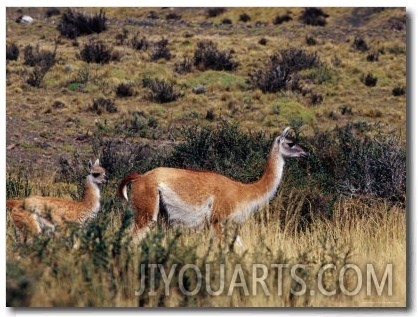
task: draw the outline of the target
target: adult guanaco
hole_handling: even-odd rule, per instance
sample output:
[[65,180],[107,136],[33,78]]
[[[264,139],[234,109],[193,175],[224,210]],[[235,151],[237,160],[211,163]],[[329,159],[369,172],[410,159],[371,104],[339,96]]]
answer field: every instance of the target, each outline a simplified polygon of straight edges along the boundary
[[44,231],[54,231],[56,225],[63,227],[69,222],[77,223],[82,225],[87,221],[94,218],[100,209],[100,190],[99,185],[106,181],[106,174],[104,169],[100,164],[98,159],[93,165],[91,161],[89,163],[89,174],[86,179],[84,196],[81,201],[72,201],[61,198],[40,196],[30,196],[21,200],[6,200],[6,207],[12,209],[12,220],[22,241],[25,241],[29,235],[34,235],[42,233]]
[[[270,151],[263,174],[260,179],[252,183],[242,183],[213,172],[161,167],[153,169],[144,174],[132,173],[126,176],[121,182],[118,191],[120,196],[129,202],[127,188],[131,183],[131,190],[130,199],[132,208],[134,212],[134,237],[142,239],[147,232],[151,223],[156,221],[161,207],[166,210],[169,223],[182,225],[188,227],[198,227],[206,223],[212,226],[217,234],[221,234],[221,227],[223,222],[228,219],[236,223],[241,223],[269,201],[275,194],[282,178],[285,159],[303,157],[309,154],[292,140],[287,137],[290,128],[288,127],[275,139]],[[242,246],[241,239],[237,236],[236,243]]]

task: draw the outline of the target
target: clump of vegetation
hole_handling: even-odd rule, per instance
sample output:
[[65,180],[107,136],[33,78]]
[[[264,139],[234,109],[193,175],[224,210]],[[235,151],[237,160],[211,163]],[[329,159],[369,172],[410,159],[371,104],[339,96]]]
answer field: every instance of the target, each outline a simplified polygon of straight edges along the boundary
[[187,57],[184,57],[183,60],[180,61],[175,63],[174,66],[174,71],[177,73],[181,74],[185,74],[191,72],[193,65],[193,60]]
[[58,8],[54,7],[50,7],[52,8],[47,8],[45,12],[45,16],[48,18],[52,17],[53,16],[60,15],[61,13],[61,12]]
[[294,48],[285,49],[280,51],[278,55],[273,55],[271,59],[277,59],[277,62],[284,66],[284,67],[289,69],[291,72],[295,72],[315,67],[319,65],[320,61],[317,53],[310,53],[304,49]]
[[149,100],[158,103],[166,103],[174,101],[178,99],[183,96],[183,93],[176,91],[174,87],[174,84],[166,82],[166,81],[158,79],[145,78],[143,81],[143,87],[151,90],[148,96]]
[[274,93],[283,90],[287,89],[288,85],[291,79],[291,71],[288,69],[277,63],[275,63],[270,60],[270,61],[266,63],[264,69],[259,69],[255,71],[250,73],[248,81],[251,86],[259,88],[262,92],[267,93]]
[[96,112],[99,116],[103,113],[115,113],[119,110],[118,109],[114,101],[115,100],[104,98],[93,99],[93,104],[89,106],[88,110]]
[[311,101],[310,99],[312,105],[316,105],[322,103],[323,101],[323,96],[320,94],[316,93],[312,93],[311,97]]
[[313,7],[309,7],[311,8],[306,8],[302,13],[299,19],[305,24],[315,26],[325,26],[327,22],[326,23],[326,18],[330,16],[324,12],[320,9]]
[[376,86],[378,79],[378,78],[371,73],[368,73],[362,80],[365,85],[369,87],[373,87]]
[[394,88],[393,87],[392,94],[394,96],[400,96],[405,95],[406,91],[406,88],[402,86],[398,86]]
[[287,13],[283,15],[278,15],[274,18],[273,23],[275,25],[279,25],[285,22],[289,22],[289,21],[293,20],[291,16]]
[[133,85],[130,83],[122,83],[118,85],[116,91],[116,95],[119,97],[129,97],[133,95]]
[[9,45],[6,44],[6,61],[11,60],[17,60],[19,56],[20,51],[19,50],[18,46],[14,43],[13,43]]
[[54,51],[40,50],[39,43],[35,48],[31,45],[25,46],[24,51],[24,65],[29,66],[39,66],[48,70],[55,65],[56,61],[56,51],[57,47],[55,47]]
[[296,72],[306,69],[318,66],[320,63],[319,59],[316,53],[314,54],[309,53],[302,49],[291,48],[283,50],[269,58],[265,65],[264,69],[259,69],[250,73],[248,81],[251,86],[259,88],[265,93],[274,93],[278,91],[287,89],[294,90],[300,90],[299,81],[300,77]]
[[377,62],[379,59],[379,52],[377,51],[375,51],[367,55],[366,60],[370,62]]
[[305,40],[307,45],[312,46],[317,44],[317,42],[315,38],[311,35],[306,35]]
[[168,41],[167,39],[163,39],[159,41],[158,41],[153,44],[152,52],[150,53],[150,57],[152,61],[156,61],[160,59],[170,60],[172,56],[168,47]]
[[227,11],[225,10],[227,9],[220,7],[213,7],[215,8],[211,8],[207,9],[207,16],[210,18],[212,18],[222,14]]
[[164,159],[164,165],[169,166],[196,169],[202,169],[214,171],[241,181],[249,182],[255,180],[261,175],[265,161],[271,145],[272,139],[261,132],[249,134],[241,130],[237,123],[230,123],[223,120],[216,128],[206,127],[192,127],[183,129],[182,134],[185,141],[175,147],[171,155]]
[[136,33],[133,37],[129,42],[129,46],[136,50],[141,51],[145,51],[150,47],[151,43],[144,37],[139,38],[139,33]]
[[263,38],[261,38],[258,43],[261,45],[265,46],[266,44],[267,46],[267,39]]
[[232,20],[229,18],[223,18],[221,23],[225,25],[231,25],[232,24]]
[[174,12],[171,12],[167,14],[166,17],[167,20],[181,20],[182,16]]
[[356,36],[353,42],[353,47],[357,50],[364,52],[368,50],[369,48],[367,43],[362,37],[358,36]]
[[231,51],[219,51],[215,43],[211,41],[201,41],[197,43],[197,47],[194,54],[193,61],[194,65],[198,67],[201,70],[208,70],[206,69],[218,70],[233,71],[238,67],[239,63],[233,60],[232,53]]
[[148,13],[147,17],[148,19],[152,19],[154,20],[159,19],[159,17],[156,11],[152,10]]
[[113,53],[112,48],[102,41],[93,41],[93,40],[88,43],[84,45],[84,46],[80,52],[80,56],[82,60],[88,63],[106,64],[110,62],[111,60],[115,60],[119,58],[117,54]]
[[82,13],[78,13],[72,10],[69,10],[63,14],[57,27],[60,34],[71,39],[75,39],[79,36],[92,34],[95,33],[100,33],[108,29],[106,24],[107,19],[103,10],[96,14],[91,16],[88,16]]
[[24,63],[25,65],[34,67],[29,76],[26,82],[30,85],[34,87],[40,87],[43,79],[51,67],[55,65],[56,61],[56,46],[53,52],[49,51],[41,50],[40,49],[38,44],[35,49],[31,45],[27,45],[24,49]]
[[240,14],[239,18],[239,22],[240,21],[245,23],[251,21],[251,19],[250,15],[246,14],[248,13],[242,13],[244,14]]

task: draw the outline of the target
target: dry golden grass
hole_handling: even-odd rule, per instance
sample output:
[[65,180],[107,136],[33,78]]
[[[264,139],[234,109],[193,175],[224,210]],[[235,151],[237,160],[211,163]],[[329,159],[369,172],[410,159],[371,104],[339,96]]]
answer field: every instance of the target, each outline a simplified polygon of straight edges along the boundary
[[[157,226],[139,247],[131,243],[120,242],[122,253],[118,256],[112,256],[118,231],[121,225],[122,206],[117,204],[110,208],[105,204],[98,221],[103,238],[90,236],[77,251],[72,249],[58,237],[47,242],[24,246],[17,246],[12,225],[8,224],[7,234],[8,292],[18,290],[22,279],[28,281],[29,286],[12,300],[24,297],[27,306],[85,306],[106,307],[110,306],[127,307],[137,306],[250,307],[287,307],[291,306],[334,307],[404,307],[406,303],[406,215],[404,210],[380,200],[360,199],[343,199],[336,204],[332,218],[324,217],[321,210],[310,210],[311,221],[307,224],[305,215],[301,215],[304,193],[293,191],[286,193],[280,191],[277,197],[265,208],[245,223],[238,231],[246,247],[244,254],[231,249],[236,227],[227,227],[220,247],[209,230],[176,229]],[[179,269],[189,264],[196,265],[202,275],[201,290],[192,296],[185,296],[180,289]],[[162,264],[167,275],[173,264],[178,264],[166,296],[166,288],[156,268],[155,287],[150,289],[152,275],[148,272],[144,279],[146,287],[141,296],[134,296],[141,286],[140,263],[145,265]],[[371,294],[367,293],[367,264],[373,266],[379,284],[384,286],[380,294],[371,279]],[[295,265],[304,266],[295,273],[305,282],[306,291],[298,295],[292,295],[291,291],[301,291],[301,285],[292,277],[290,269]],[[193,269],[189,269],[187,289],[191,292],[198,286],[199,280]],[[214,292],[221,287],[220,276],[224,264],[223,291],[216,296],[207,293],[207,282]],[[266,270],[265,284],[267,291],[255,283],[254,276],[261,277],[264,269],[256,266],[264,266]],[[392,274],[385,280],[382,276],[388,265],[392,265]],[[333,296],[325,296],[319,288],[318,280],[327,292],[337,291]],[[325,265],[335,265],[335,269],[326,269],[321,279],[317,276]],[[243,281],[232,274],[241,265]],[[354,292],[357,287],[361,287],[356,295],[345,295],[343,291]],[[207,280],[205,270],[205,264],[209,265],[210,275]],[[358,273],[352,269],[347,269],[346,264],[359,269]],[[13,280],[14,271],[21,271],[20,275]],[[392,283],[392,295],[389,294],[389,278]],[[280,270],[274,265],[289,265]],[[341,271],[345,272],[341,282],[339,276]],[[155,288],[155,295],[149,294]],[[362,280],[357,279],[360,273]],[[125,236],[129,238],[129,230]]]
[[[8,61],[6,67],[7,145],[14,145],[7,152],[7,172],[12,174],[23,167],[30,177],[33,194],[65,196],[76,188],[52,182],[59,156],[68,157],[75,154],[92,159],[92,144],[77,137],[102,129],[101,134],[114,133],[113,127],[139,112],[158,123],[156,140],[145,140],[159,144],[171,141],[181,126],[218,124],[220,120],[240,121],[241,128],[276,132],[293,121],[301,120],[306,135],[355,121],[380,122],[384,131],[398,131],[406,138],[406,96],[392,96],[393,87],[406,87],[406,31],[393,31],[388,19],[405,17],[405,8],[393,8],[374,13],[354,22],[356,8],[323,8],[330,15],[324,28],[303,25],[298,19],[303,8],[229,8],[221,15],[209,19],[205,8],[105,8],[106,14],[110,21],[108,30],[100,34],[80,37],[75,41],[60,37],[56,27],[59,17],[44,18],[45,8],[24,8],[23,12],[37,19],[33,25],[17,25],[18,8],[8,7],[6,11],[7,44],[16,43],[21,51],[18,61]],[[126,208],[115,197],[113,184],[108,184],[103,193],[103,208],[95,226],[89,227],[89,233],[74,231],[85,238],[81,249],[72,250],[69,242],[58,237],[41,239],[33,245],[20,246],[15,243],[14,230],[7,213],[7,302],[16,306],[199,306],[263,306],[380,306],[406,306],[406,211],[383,200],[368,198],[344,198],[334,205],[332,217],[324,217],[324,210],[310,210],[308,215],[302,214],[302,204],[306,202],[305,192],[279,192],[278,197],[240,228],[240,234],[248,250],[243,255],[228,250],[235,228],[228,231],[220,249],[208,230],[181,230],[180,237],[174,229],[155,229],[140,247],[123,242],[130,237],[126,232],[120,242],[117,237]],[[309,96],[287,91],[266,95],[258,89],[246,89],[248,73],[261,67],[270,56],[279,50],[298,46],[309,52],[316,52],[326,68],[305,72],[314,78],[304,82],[305,87],[323,96],[323,103],[312,105]],[[157,283],[158,296],[134,295],[140,286],[140,263],[159,263],[166,265],[192,263],[203,269],[206,262],[213,265],[213,288],[217,289],[220,264],[225,264],[225,291],[219,296],[208,296],[204,284],[197,296],[183,296],[175,280],[170,287],[170,296],[164,296],[164,283]],[[308,290],[301,296],[292,295],[290,290],[300,286],[285,271],[282,294],[277,296],[277,269],[269,269],[265,282],[272,295],[267,297],[259,284],[256,295],[246,296],[243,288],[237,287],[231,296],[227,296],[230,281],[237,264],[241,264],[248,288],[252,292],[252,269],[254,264],[304,264],[306,269],[302,274]],[[222,51],[233,49],[235,58],[241,64],[234,72],[204,71],[195,68],[188,74],[178,75],[172,67],[185,56],[192,57],[198,42],[205,39],[214,41]],[[31,87],[26,81],[30,68],[23,64],[23,50],[26,45],[39,45],[41,49],[52,50],[57,42],[57,63],[46,75],[40,88]],[[125,28],[130,38],[137,33],[151,41],[167,38],[173,59],[151,62],[148,52],[139,52],[126,45],[116,45],[116,37]],[[166,104],[157,104],[147,99],[141,80],[148,77],[164,79],[186,94],[182,99]],[[121,54],[121,60],[104,65],[87,64],[79,59],[80,49],[92,38],[101,40]],[[387,264],[393,264],[393,295],[389,297],[386,285],[381,296],[374,291],[370,297],[366,292],[366,264],[374,264],[379,282]],[[343,295],[336,273],[347,264],[357,265],[362,272],[363,286],[356,296]],[[118,108],[117,113],[99,115],[86,109],[99,97],[114,98]],[[373,50],[380,50],[379,60],[372,63],[366,60],[367,53],[357,51],[352,44],[356,35],[362,36]],[[318,291],[317,276],[321,266],[334,263],[338,271],[328,270],[324,274],[324,285],[328,291],[336,290],[336,296],[324,296]],[[114,92],[119,83],[132,83],[135,92],[132,97],[118,98]],[[142,27],[127,21],[144,20],[152,9],[161,17],[154,26]],[[352,268],[344,277],[345,288],[353,290],[358,282]],[[366,87],[360,79],[370,72],[379,79],[375,87]],[[82,89],[75,89],[69,84],[86,73],[90,76]],[[289,13],[294,20],[280,25],[273,25],[274,17]],[[184,23],[167,22],[165,17],[170,11],[180,14]],[[205,84],[206,93],[198,95],[192,92],[192,87]],[[243,13],[250,14],[251,22],[239,23],[239,16]],[[312,36],[318,43],[312,46],[306,44],[306,35]],[[98,8],[78,8],[81,12],[98,13]],[[216,115],[213,121],[205,119],[208,109]],[[221,25],[224,18],[232,19],[233,25]],[[258,43],[261,38],[268,40],[265,46]],[[138,135],[134,141],[144,142]],[[53,107],[57,101],[64,106]]]

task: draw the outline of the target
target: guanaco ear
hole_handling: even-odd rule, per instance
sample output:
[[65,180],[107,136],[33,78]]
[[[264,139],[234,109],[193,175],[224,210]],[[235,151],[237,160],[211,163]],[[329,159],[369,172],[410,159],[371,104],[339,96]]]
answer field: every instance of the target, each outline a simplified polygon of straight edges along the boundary
[[280,141],[283,141],[285,139],[289,132],[290,128],[291,127],[286,127],[282,133],[279,138]]
[[99,166],[100,165],[99,160],[100,159],[96,159],[95,163],[94,164],[95,166]]
[[88,164],[88,168],[90,171],[93,165],[91,160],[89,160]]

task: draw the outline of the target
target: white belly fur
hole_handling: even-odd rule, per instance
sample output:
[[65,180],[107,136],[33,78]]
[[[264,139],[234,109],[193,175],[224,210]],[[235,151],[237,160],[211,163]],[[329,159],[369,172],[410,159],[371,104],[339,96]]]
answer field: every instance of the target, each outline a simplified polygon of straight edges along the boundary
[[161,197],[162,202],[167,211],[169,222],[174,225],[182,225],[188,227],[196,227],[200,226],[209,221],[212,211],[214,198],[211,196],[207,197],[202,203],[193,204],[189,204],[185,202],[170,188],[164,184],[159,184],[159,190]]

